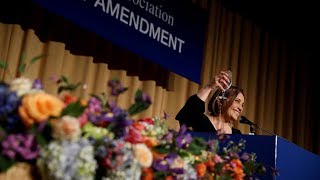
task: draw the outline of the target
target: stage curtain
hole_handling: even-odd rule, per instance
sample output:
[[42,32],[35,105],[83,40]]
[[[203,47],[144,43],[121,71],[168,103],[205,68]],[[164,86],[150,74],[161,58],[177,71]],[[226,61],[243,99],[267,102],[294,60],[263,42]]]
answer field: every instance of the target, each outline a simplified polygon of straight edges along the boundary
[[[288,39],[264,28],[264,27],[251,19],[243,16],[225,7],[223,1],[213,0],[208,8],[210,13],[205,47],[204,62],[202,73],[202,85],[205,85],[213,75],[224,69],[230,69],[233,73],[233,84],[244,89],[245,95],[245,106],[244,115],[262,128],[287,139],[306,149],[315,153],[320,154],[320,140],[319,123],[316,116],[316,99],[314,95],[316,90],[316,66],[311,62],[319,56],[313,52],[314,49],[312,45],[298,42],[294,39]],[[249,127],[241,124],[235,124],[235,126],[245,133],[249,133]],[[258,134],[268,135],[268,133],[257,131]],[[185,94],[188,96],[194,92]]]
[[[158,85],[155,80],[142,80],[137,75],[132,75],[125,70],[112,70],[107,63],[98,63],[93,61],[95,57],[88,55],[77,55],[69,51],[65,43],[52,40],[42,41],[34,30],[22,28],[21,24],[0,23],[0,59],[4,60],[10,65],[7,71],[0,70],[0,80],[10,81],[16,74],[20,56],[24,50],[28,58],[41,54],[46,54],[44,58],[28,69],[24,76],[32,78],[39,78],[44,84],[46,90],[51,93],[56,93],[56,86],[49,80],[52,75],[65,75],[73,82],[81,82],[86,85],[86,89],[80,88],[76,91],[76,95],[88,97],[90,93],[99,93],[108,91],[106,82],[111,78],[117,77],[130,89],[118,98],[118,106],[126,108],[132,103],[135,90],[142,89],[151,96],[152,106],[147,110],[134,118],[162,116],[165,111],[170,117],[167,123],[170,128],[179,129],[178,122],[174,120],[176,114],[184,104],[188,97],[195,93],[208,82],[211,77],[224,69],[231,69],[233,73],[233,84],[244,89],[245,93],[245,108],[244,115],[261,127],[269,131],[285,138],[310,151],[320,154],[319,143],[320,138],[319,123],[313,114],[315,102],[313,95],[315,90],[310,71],[310,61],[312,57],[307,49],[301,48],[303,45],[289,43],[288,41],[268,32],[258,25],[235,12],[224,7],[220,1],[214,0],[210,3],[202,3],[209,12],[209,17],[205,45],[201,85],[194,83],[170,71],[167,78],[168,89]],[[240,129],[244,134],[249,133],[249,126],[235,123],[235,127]],[[100,57],[104,62],[113,60]],[[257,130],[258,135],[266,133]],[[139,71],[148,70],[143,68]],[[131,61],[133,67],[135,62]]]

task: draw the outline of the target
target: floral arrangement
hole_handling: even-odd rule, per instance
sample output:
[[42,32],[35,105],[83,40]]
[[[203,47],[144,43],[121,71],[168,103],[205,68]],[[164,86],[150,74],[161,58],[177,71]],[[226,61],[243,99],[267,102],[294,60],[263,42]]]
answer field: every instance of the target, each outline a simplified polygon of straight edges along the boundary
[[[99,95],[91,95],[89,99],[83,99],[72,95],[73,90],[80,87],[80,83],[72,84],[66,77],[52,78],[57,85],[57,96],[46,93],[40,81],[18,76],[8,83],[4,82],[0,83],[0,172],[4,172],[14,164],[20,162],[24,162],[36,167],[43,179],[142,179],[146,180],[155,179],[254,179],[257,174],[265,172],[264,166],[256,161],[256,155],[243,152],[245,145],[244,140],[237,143],[230,141],[223,149],[218,145],[222,141],[227,141],[227,135],[219,134],[215,140],[206,141],[198,137],[192,137],[183,125],[178,132],[168,128],[165,122],[168,117],[166,113],[161,117],[148,117],[140,119],[132,119],[132,116],[147,109],[152,103],[150,97],[139,89],[135,92],[134,103],[127,110],[118,107],[116,101],[117,97],[127,90],[118,79],[111,79],[107,84],[110,90],[110,96],[106,97],[106,92]],[[28,64],[23,59],[18,71],[22,74]],[[38,60],[43,56],[38,56],[29,60],[29,66]],[[6,68],[6,63],[0,61],[0,67]]]

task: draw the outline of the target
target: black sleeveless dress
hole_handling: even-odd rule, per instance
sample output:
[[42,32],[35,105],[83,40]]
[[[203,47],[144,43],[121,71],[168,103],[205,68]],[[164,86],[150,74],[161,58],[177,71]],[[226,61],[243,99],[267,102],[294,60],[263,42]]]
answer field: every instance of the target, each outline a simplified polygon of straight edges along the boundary
[[[178,113],[175,118],[175,119],[179,121],[180,125],[184,124],[188,127],[192,127],[193,131],[198,132],[211,132],[215,133],[217,132],[215,128],[210,121],[208,117],[204,114],[205,110],[205,102],[204,102],[195,94],[188,98],[188,99],[183,107]],[[242,134],[240,130],[232,127],[232,134]]]

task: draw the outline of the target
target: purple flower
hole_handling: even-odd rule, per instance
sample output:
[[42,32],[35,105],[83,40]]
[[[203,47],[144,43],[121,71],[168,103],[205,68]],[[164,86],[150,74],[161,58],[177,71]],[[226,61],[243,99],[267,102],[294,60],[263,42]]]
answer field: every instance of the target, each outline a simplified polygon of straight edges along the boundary
[[188,146],[192,141],[192,136],[188,133],[189,134],[184,134],[178,135],[176,139],[176,143],[175,143],[178,148],[187,148]]
[[102,105],[100,100],[94,97],[92,98],[90,98],[88,107],[89,111],[90,112],[95,114],[96,113],[100,113],[102,110]]
[[3,141],[2,142],[2,154],[3,154],[11,159],[17,159],[21,158],[23,160],[32,160],[36,158],[38,156],[40,148],[36,141],[35,136],[31,134],[11,134]]
[[0,86],[0,117],[6,117],[15,110],[16,110],[18,106],[20,103],[20,101],[16,93],[17,92],[13,92],[9,89],[8,85],[1,83]]
[[217,131],[217,136],[218,140],[220,140],[222,142],[226,142],[226,140],[230,139],[230,136],[226,134],[222,133],[220,132],[222,131]]
[[246,161],[250,159],[250,154],[249,154],[245,152],[245,153],[242,154],[241,159],[245,160]]
[[35,80],[34,81],[32,87],[32,89],[38,89],[43,90],[43,86],[40,80],[41,79],[37,79]]
[[162,159],[158,159],[154,161],[152,167],[158,171],[167,171],[169,167],[169,165],[166,160]]
[[178,156],[176,153],[172,153],[168,154],[165,158],[165,160],[169,163],[167,164],[172,164],[173,162]]
[[125,136],[126,132],[126,127],[132,124],[133,122],[132,120],[128,119],[128,112],[116,106],[115,102],[108,102],[108,107],[110,107],[106,110],[102,109],[101,102],[99,99],[93,97],[93,98],[90,99],[87,111],[88,118],[94,125],[104,127],[108,127],[112,129],[117,137],[121,137]]
[[185,133],[187,130],[187,128],[185,124],[184,124],[180,127],[178,135],[179,134],[180,135],[181,134],[185,134]]
[[108,105],[111,111],[112,111],[116,108],[117,108],[116,102],[113,100],[112,100],[108,102]]
[[167,165],[168,165],[167,170],[168,171],[169,171],[176,174],[183,174],[184,172],[184,171],[183,167],[173,167],[171,166],[176,163],[174,162],[178,160],[177,158],[180,158],[177,156],[179,155],[175,153],[171,153],[167,155],[164,159],[165,160]]
[[19,115],[17,114],[11,114],[7,116],[7,120],[5,124],[5,128],[7,131],[8,132],[22,132],[24,130],[24,126],[21,120]]
[[176,174],[183,174],[184,173],[184,169],[182,168],[174,168],[170,169],[170,171]]
[[58,84],[58,82],[59,84],[61,80],[60,79],[58,76],[53,74],[53,75],[50,76],[49,79],[54,82]]
[[170,115],[168,113],[164,112],[164,117],[162,118],[167,119],[171,118],[170,117]]
[[18,132],[22,130],[23,126],[21,121],[20,118],[17,113],[17,109],[21,102],[19,98],[16,93],[10,90],[8,85],[3,83],[0,83],[0,119],[3,119],[4,124],[3,124],[6,130],[12,132]]
[[229,156],[235,158],[237,158],[238,160],[239,156],[236,152],[229,152]]
[[96,125],[104,126],[105,125],[104,122],[102,122],[104,119],[105,114],[102,113],[102,104],[100,100],[94,97],[93,97],[91,98],[90,98],[87,109],[86,110],[87,115],[89,120]]
[[127,87],[123,87],[122,83],[117,79],[113,79],[109,81],[108,84],[108,85],[111,89],[111,95],[114,96],[118,96],[122,93],[126,91],[128,89]]
[[214,149],[217,145],[218,141],[214,140],[210,140],[208,141],[207,142],[207,150],[209,151],[213,151]]
[[114,117],[114,121],[112,123],[113,129],[116,136],[117,137],[124,137],[126,134],[126,127],[131,125],[133,122],[133,120],[128,119],[128,112],[119,108],[117,108],[113,110]]
[[138,103],[143,103],[147,105],[150,105],[152,102],[150,96],[140,90],[140,92],[139,90],[135,98],[135,102]]
[[171,144],[173,141],[174,133],[169,131],[168,133],[164,135],[163,140],[167,141],[165,142]]
[[192,137],[189,133],[185,133],[187,132],[187,127],[183,124],[180,129],[178,133],[178,136],[176,138],[176,143],[175,143],[178,148],[187,148],[188,146],[192,141]]

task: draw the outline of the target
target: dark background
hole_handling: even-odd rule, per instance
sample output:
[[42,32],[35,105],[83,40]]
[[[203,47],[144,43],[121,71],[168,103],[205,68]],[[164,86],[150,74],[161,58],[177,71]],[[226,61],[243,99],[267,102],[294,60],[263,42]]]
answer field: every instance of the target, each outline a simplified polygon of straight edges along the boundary
[[316,1],[307,0],[303,1],[274,0],[222,0],[222,2],[226,7],[238,12],[242,15],[249,18],[266,29],[268,31],[288,40],[293,43],[302,44],[300,43],[307,44],[313,42],[317,42],[316,40],[318,36],[318,29],[319,20],[317,17],[319,13],[317,13],[319,6],[315,5]]
[[[319,35],[320,31],[319,24],[320,20],[319,19],[320,6],[316,5],[316,1],[307,0],[303,1],[273,0],[221,0],[224,7],[238,13],[261,27],[266,31],[269,32],[276,37],[284,40],[297,49],[303,51],[305,54],[306,59],[303,59],[308,65],[307,73],[309,78],[311,78],[311,86],[308,91],[312,97],[310,104],[306,104],[306,107],[311,108],[311,117],[316,123],[314,127],[311,130],[316,142],[320,142],[319,131],[320,124],[319,111],[320,104],[319,91],[319,73],[320,71],[319,66],[320,40]],[[318,144],[314,146],[313,152],[320,152],[320,145]],[[301,96],[306,96],[306,94],[298,94]],[[299,81],[296,85],[299,86]]]

